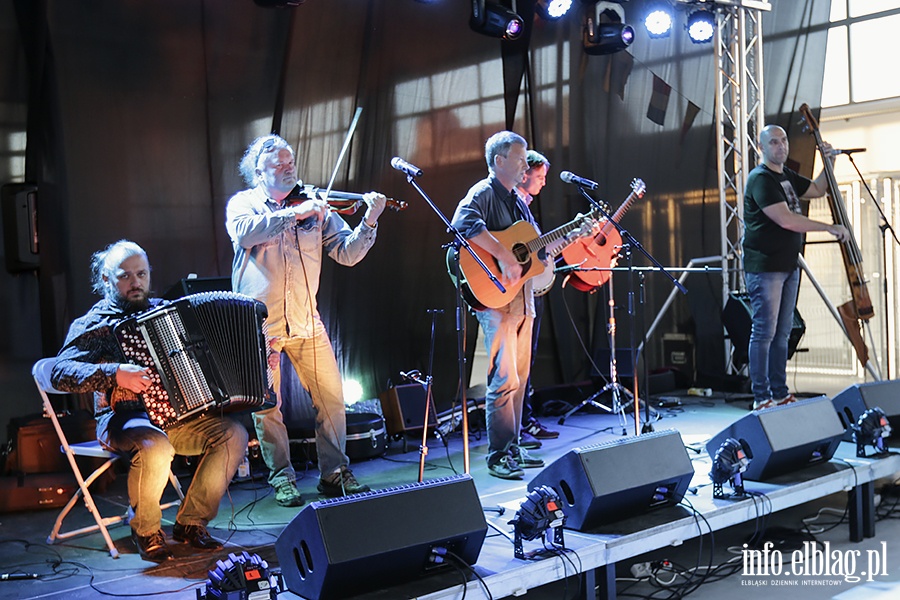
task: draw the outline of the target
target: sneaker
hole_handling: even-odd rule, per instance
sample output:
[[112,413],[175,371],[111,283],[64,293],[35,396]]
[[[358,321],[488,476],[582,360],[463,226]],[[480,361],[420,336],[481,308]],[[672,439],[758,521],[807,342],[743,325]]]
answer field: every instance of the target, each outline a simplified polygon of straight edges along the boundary
[[796,401],[794,394],[788,394],[788,396],[777,400],[771,398],[761,401],[755,400],[753,404],[753,410],[762,410],[778,406],[789,404]]
[[779,406],[789,404],[794,402],[798,399],[792,394],[788,394],[787,396],[775,402]]
[[496,463],[488,465],[488,471],[490,475],[504,479],[522,479],[524,476],[524,471],[518,465],[514,459],[508,456],[504,456]]
[[204,525],[186,525],[176,522],[173,528],[173,538],[179,542],[188,542],[194,548],[204,550],[216,550],[222,548],[222,543],[212,537]]
[[544,427],[536,418],[532,417],[522,426],[522,433],[526,432],[538,440],[547,439],[555,439],[559,437],[559,432],[550,430]]
[[524,448],[513,446],[510,451],[510,454],[513,460],[522,468],[540,468],[544,466],[544,461],[539,458],[531,456]]
[[542,447],[542,442],[529,433],[523,429],[520,433],[518,444],[519,448],[532,449],[538,449]]
[[318,491],[322,494],[329,497],[339,497],[347,495],[362,493],[370,491],[370,487],[359,483],[354,476],[351,470],[347,466],[342,466],[339,471],[320,477],[320,481],[317,487]]
[[770,398],[763,400],[754,400],[752,407],[752,411],[761,410],[770,408],[776,406],[775,401]]
[[275,500],[278,505],[285,507],[297,507],[304,504],[304,500],[301,495],[294,482],[290,481],[280,484],[276,489],[275,496]]
[[131,536],[138,550],[141,557],[145,560],[155,562],[160,562],[172,559],[173,556],[167,545],[165,533],[160,529],[153,533],[147,536],[140,536],[132,529]]

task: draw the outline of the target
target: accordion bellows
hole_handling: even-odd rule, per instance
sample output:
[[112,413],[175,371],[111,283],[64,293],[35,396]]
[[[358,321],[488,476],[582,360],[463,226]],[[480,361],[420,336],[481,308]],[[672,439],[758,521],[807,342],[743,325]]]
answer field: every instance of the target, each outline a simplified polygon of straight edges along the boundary
[[212,410],[228,412],[258,409],[275,405],[270,397],[271,373],[267,360],[266,320],[267,312],[263,303],[242,294],[216,291],[193,294],[121,321],[113,330],[127,361],[149,368],[152,386],[141,396],[151,421],[163,430]]

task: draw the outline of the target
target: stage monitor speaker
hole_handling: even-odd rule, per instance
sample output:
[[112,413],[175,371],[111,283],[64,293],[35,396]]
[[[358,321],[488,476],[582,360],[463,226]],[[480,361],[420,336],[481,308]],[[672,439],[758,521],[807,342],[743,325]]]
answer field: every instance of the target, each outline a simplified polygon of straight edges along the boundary
[[460,475],[313,503],[305,507],[288,525],[276,540],[275,548],[287,587],[295,594],[311,600],[341,599],[410,581],[452,563],[453,559],[443,554],[451,552],[470,565],[476,562],[487,532],[487,525],[474,483],[469,475]]
[[37,224],[37,186],[32,184],[5,184],[0,189],[0,210],[2,214],[5,260],[7,271],[11,273],[18,273],[36,269],[40,266],[39,243]]
[[850,426],[856,424],[860,416],[869,409],[877,407],[882,409],[888,417],[892,430],[900,434],[900,380],[888,380],[855,384],[843,390],[834,397],[832,402],[842,424],[848,431],[844,438],[849,441],[853,435],[849,430]]
[[[401,434],[407,431],[421,431],[424,423],[424,415],[427,396],[425,388],[417,383],[405,385],[395,386],[381,393],[379,397],[386,426],[389,435]],[[431,409],[429,415],[429,427],[437,427],[437,417]]]
[[191,294],[213,291],[232,291],[231,277],[197,277],[193,276],[182,279],[171,287],[163,294],[163,298],[170,300],[175,300]]
[[844,430],[828,397],[821,396],[749,413],[710,439],[706,447],[711,459],[728,437],[738,440],[751,450],[747,454],[752,456],[746,471],[741,476],[746,480],[762,481],[830,460],[841,441]]
[[583,531],[663,506],[674,505],[681,501],[694,474],[694,470],[679,433],[673,430],[655,432],[571,450],[539,473],[527,486],[530,491],[546,484],[554,489],[560,497],[568,528]]
[[[730,296],[722,313],[722,320],[731,340],[733,349],[732,360],[736,366],[740,367],[748,363],[748,353],[752,324],[752,310],[748,293],[731,292]],[[789,359],[793,356],[806,329],[805,323],[796,307],[793,316],[792,328],[789,339],[788,354]]]

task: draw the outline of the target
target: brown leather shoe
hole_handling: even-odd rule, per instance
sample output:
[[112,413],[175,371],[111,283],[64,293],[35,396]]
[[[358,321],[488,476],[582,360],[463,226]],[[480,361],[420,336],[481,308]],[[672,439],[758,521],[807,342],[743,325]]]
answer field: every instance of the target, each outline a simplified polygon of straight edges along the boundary
[[140,536],[132,529],[131,536],[141,556],[145,560],[155,562],[161,562],[172,559],[173,556],[167,545],[165,533],[161,529],[147,536]]
[[204,525],[183,525],[176,522],[173,528],[173,538],[179,542],[189,542],[192,547],[203,550],[215,550],[221,548],[222,544],[211,536]]

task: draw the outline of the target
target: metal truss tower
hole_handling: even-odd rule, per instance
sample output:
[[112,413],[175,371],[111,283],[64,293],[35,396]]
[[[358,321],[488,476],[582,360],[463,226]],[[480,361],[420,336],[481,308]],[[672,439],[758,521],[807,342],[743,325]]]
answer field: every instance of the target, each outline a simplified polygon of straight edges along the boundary
[[[748,0],[714,0],[716,4],[717,25],[715,34],[716,82],[716,133],[721,245],[722,289],[723,307],[728,300],[731,291],[743,291],[743,260],[741,246],[743,231],[743,198],[747,176],[759,161],[760,155],[757,139],[760,128],[764,126],[763,49],[761,23],[762,11],[772,10],[769,2]],[[729,373],[734,371],[730,340],[726,336],[725,361]]]

